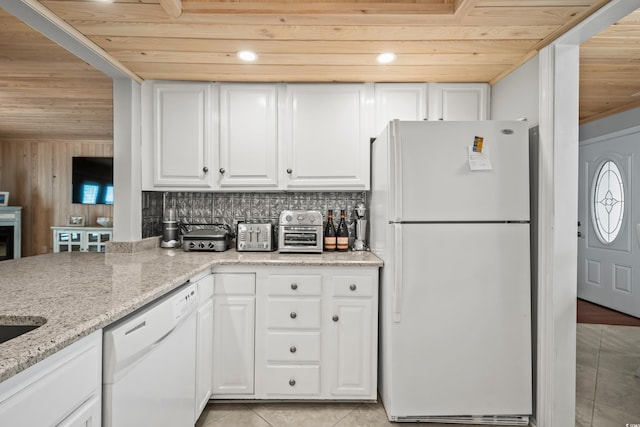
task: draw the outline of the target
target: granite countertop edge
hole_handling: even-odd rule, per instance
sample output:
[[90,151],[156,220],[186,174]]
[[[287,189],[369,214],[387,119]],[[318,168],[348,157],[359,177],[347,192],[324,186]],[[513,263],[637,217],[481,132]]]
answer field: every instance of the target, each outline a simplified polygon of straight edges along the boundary
[[[281,254],[277,252],[237,252],[233,249],[225,252],[208,252],[190,253],[179,250],[154,248],[131,254],[89,254],[83,253],[49,254],[1,262],[0,267],[0,300],[6,301],[0,307],[0,324],[12,324],[17,318],[36,317],[45,317],[48,322],[36,330],[4,343],[0,344],[0,384],[84,337],[117,321],[149,303],[179,287],[191,278],[217,266],[253,266],[352,267],[382,267],[383,261],[370,252],[327,253],[319,254]],[[87,304],[95,304],[83,319],[75,319],[83,310],[82,304],[74,303],[81,296],[85,297],[88,292]],[[37,293],[38,297],[34,308],[24,300]],[[98,280],[92,274],[112,275]],[[57,281],[51,279],[53,272],[61,274]],[[37,270],[40,265],[43,270],[39,276]],[[39,310],[38,303],[48,307]],[[101,304],[100,298],[110,301]],[[129,280],[133,285],[127,287]],[[59,308],[61,313],[51,307]]]

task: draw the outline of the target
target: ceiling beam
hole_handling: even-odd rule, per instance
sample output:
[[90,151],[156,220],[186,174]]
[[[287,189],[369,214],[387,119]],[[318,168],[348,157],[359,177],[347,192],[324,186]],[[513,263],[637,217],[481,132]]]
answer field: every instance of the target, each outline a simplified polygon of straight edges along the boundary
[[111,78],[129,78],[141,83],[143,79],[131,71],[121,63],[66,22],[35,0],[0,0],[0,6],[13,15],[48,38]]
[[172,18],[176,18],[182,15],[182,0],[160,0],[160,3],[165,12]]

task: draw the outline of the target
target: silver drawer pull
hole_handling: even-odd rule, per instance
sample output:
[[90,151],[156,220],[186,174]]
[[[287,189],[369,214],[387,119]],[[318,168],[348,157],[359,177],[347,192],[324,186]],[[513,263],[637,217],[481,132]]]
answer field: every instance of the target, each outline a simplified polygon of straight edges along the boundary
[[291,353],[296,353],[297,349],[295,346],[291,346],[290,349],[289,349]]
[[292,283],[291,285],[291,289],[293,290],[297,290],[298,286],[297,283]]
[[291,318],[294,319],[298,316],[297,315],[296,312],[291,312],[290,315]]
[[339,316],[337,315],[333,315],[332,319],[335,323],[336,322],[339,320]]
[[355,284],[351,284],[349,287],[349,288],[351,291],[355,291],[357,287],[356,286]]
[[294,385],[295,387],[296,383],[295,379],[290,379],[289,381],[289,385],[293,387]]

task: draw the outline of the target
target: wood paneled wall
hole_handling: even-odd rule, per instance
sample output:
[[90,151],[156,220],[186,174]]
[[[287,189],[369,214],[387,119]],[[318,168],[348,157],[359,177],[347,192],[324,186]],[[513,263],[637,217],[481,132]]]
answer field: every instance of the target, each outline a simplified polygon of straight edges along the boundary
[[[49,40],[9,14],[0,9],[0,72],[0,191],[10,191],[9,205],[22,207],[22,257],[52,252],[52,234],[50,226],[65,225],[70,215],[83,215],[87,225],[94,225],[97,216],[113,216],[112,206],[88,206],[71,203],[71,160],[73,156],[113,156],[113,99],[111,79]],[[11,32],[12,37],[5,37],[7,31]]]
[[26,140],[3,140],[0,144],[0,188],[10,192],[10,205],[23,206],[22,231],[22,257],[52,252],[52,233],[50,227],[56,225],[66,225],[69,215],[84,216],[86,225],[96,225],[96,218],[102,216],[113,216],[113,206],[71,204],[71,165],[73,156],[113,156],[113,141],[99,141],[83,142],[63,140],[36,139]]

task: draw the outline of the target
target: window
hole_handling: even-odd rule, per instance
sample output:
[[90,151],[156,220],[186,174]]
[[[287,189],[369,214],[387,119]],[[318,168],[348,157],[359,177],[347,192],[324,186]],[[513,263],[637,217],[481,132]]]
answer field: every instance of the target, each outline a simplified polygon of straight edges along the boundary
[[98,194],[100,188],[99,185],[91,184],[82,184],[82,190],[81,203],[88,204],[95,204],[97,200]]
[[613,161],[609,160],[604,162],[597,174],[594,182],[592,198],[592,219],[599,239],[604,243],[610,243],[614,241],[620,231],[622,224],[624,212],[624,186],[620,170]]

